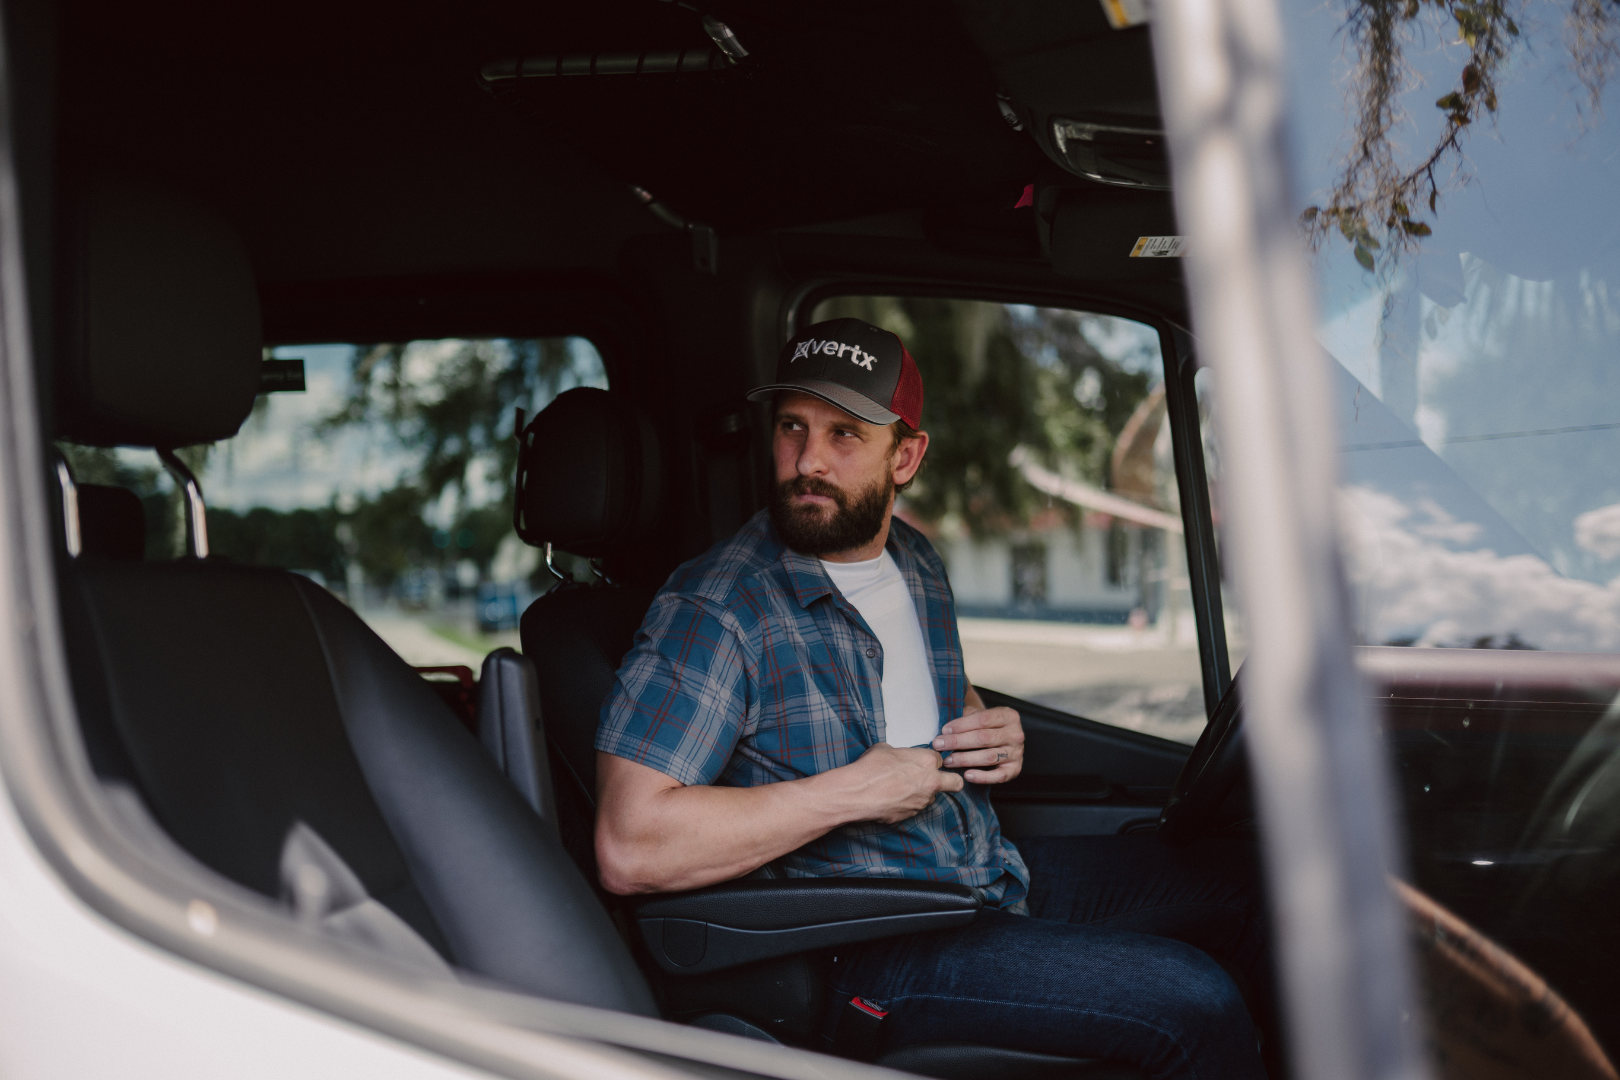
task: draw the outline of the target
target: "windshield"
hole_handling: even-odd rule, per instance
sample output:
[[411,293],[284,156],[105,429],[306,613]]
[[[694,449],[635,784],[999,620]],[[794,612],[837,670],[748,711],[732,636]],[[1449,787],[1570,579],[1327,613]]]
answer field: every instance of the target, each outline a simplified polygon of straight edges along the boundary
[[1401,792],[1411,879],[1429,895],[1514,952],[1572,1004],[1612,1055],[1620,1042],[1620,1000],[1609,974],[1620,943],[1603,901],[1620,872],[1620,803],[1612,729],[1620,709],[1614,652],[1620,649],[1620,244],[1620,128],[1595,106],[1604,73],[1590,56],[1590,34],[1608,35],[1606,9],[1508,11],[1497,4],[1326,5],[1293,0],[1283,5],[1289,48],[1294,185],[1318,283],[1316,337],[1336,390],[1342,533],[1362,662],[1382,712]]
[[[1337,383],[1347,539],[1364,643],[1601,651],[1620,644],[1620,506],[1620,367],[1613,363],[1620,332],[1620,222],[1611,209],[1620,193],[1620,144],[1615,125],[1584,109],[1558,23],[1527,27],[1497,76],[1496,105],[1466,127],[1460,153],[1441,158],[1432,212],[1425,196],[1406,206],[1422,236],[1399,224],[1372,247],[1346,238],[1337,221],[1319,236],[1320,342],[1332,362]],[[1341,9],[1294,5],[1296,99],[1304,105],[1295,131],[1297,182],[1310,207],[1332,208],[1358,129],[1354,111],[1367,76],[1354,73],[1354,41],[1343,35]],[[1470,49],[1438,16],[1412,20],[1403,52],[1412,74],[1395,101],[1404,121],[1388,133],[1395,174],[1415,169],[1446,133],[1448,113],[1434,102],[1470,61]],[[1361,201],[1374,225],[1382,206]]]

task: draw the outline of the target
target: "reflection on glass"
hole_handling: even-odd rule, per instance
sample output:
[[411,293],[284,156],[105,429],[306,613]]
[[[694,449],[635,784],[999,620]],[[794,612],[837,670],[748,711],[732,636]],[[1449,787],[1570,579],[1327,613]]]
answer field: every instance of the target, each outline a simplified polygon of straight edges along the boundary
[[1088,718],[1186,742],[1195,741],[1206,720],[1164,393],[1163,362],[1156,330],[1134,321],[1060,309],[936,298],[842,297],[817,305],[809,320],[858,316],[898,333],[918,361],[926,386],[923,422],[931,437],[927,464],[900,504],[900,514],[927,533],[946,562],[957,601],[968,673],[980,685]]
[[[1322,356],[1335,385],[1345,546],[1364,669],[1382,710],[1402,796],[1412,883],[1435,902],[1510,951],[1590,1024],[1593,1055],[1620,1050],[1620,929],[1608,910],[1620,873],[1620,537],[1620,216],[1620,129],[1597,113],[1581,115],[1559,23],[1526,20],[1498,75],[1498,112],[1466,131],[1462,173],[1443,177],[1427,235],[1410,254],[1391,255],[1397,238],[1386,233],[1374,270],[1335,234],[1316,252]],[[1541,1022],[1477,979],[1463,990],[1429,951],[1430,1018],[1447,1074],[1466,1074],[1460,1062],[1494,1060],[1501,1075],[1538,1075],[1556,1053],[1573,1053],[1585,1029],[1572,1013],[1555,1022],[1557,996],[1538,998]],[[1352,146],[1341,9],[1293,1],[1285,5],[1293,98],[1294,169],[1301,207],[1326,200]],[[1396,155],[1431,145],[1446,117],[1434,99],[1456,79],[1468,48],[1436,13],[1403,25],[1415,77],[1395,103],[1404,113]]]

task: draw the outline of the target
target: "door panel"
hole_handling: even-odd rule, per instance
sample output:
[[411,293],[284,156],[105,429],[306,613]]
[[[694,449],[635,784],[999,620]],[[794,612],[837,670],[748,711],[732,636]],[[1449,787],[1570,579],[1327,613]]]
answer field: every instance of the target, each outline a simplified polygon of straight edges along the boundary
[[994,788],[993,799],[1005,833],[1011,837],[1041,835],[1090,835],[1120,832],[1152,822],[1192,749],[1183,744],[1095,722],[981,687],[979,693],[989,707],[1007,706],[1019,711],[1026,736],[1025,769],[1017,779]]

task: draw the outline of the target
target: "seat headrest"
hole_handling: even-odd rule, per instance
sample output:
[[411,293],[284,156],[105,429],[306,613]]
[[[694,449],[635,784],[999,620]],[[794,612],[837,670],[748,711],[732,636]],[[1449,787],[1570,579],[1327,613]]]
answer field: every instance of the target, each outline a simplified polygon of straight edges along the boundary
[[656,520],[662,484],[656,433],[646,414],[632,403],[596,388],[576,388],[559,395],[525,428],[520,445],[514,513],[515,530],[524,541],[537,547],[548,543],[573,554],[592,558],[613,555],[646,534]]
[[130,445],[172,448],[234,436],[254,404],[262,363],[262,332],[255,280],[243,247],[228,225],[210,212],[179,199],[137,187],[104,185],[88,192],[77,218],[70,258],[71,291],[58,378],[58,437],[91,445]]

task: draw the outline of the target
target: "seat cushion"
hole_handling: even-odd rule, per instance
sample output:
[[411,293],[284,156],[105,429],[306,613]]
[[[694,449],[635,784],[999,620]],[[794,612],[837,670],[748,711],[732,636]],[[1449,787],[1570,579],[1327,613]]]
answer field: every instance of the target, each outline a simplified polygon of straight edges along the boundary
[[302,821],[326,839],[358,875],[368,891],[444,952],[449,950],[370,791],[345,731],[325,656],[293,575],[206,567],[190,562],[133,567],[86,564],[76,568],[81,595],[97,641],[114,731],[133,768],[132,780],[166,830],[191,854],[226,877],[270,897],[279,895],[282,842],[295,824]]
[[294,573],[183,559],[173,563],[76,563],[63,594],[80,608],[76,621],[91,648],[75,650],[76,686],[88,733],[100,723],[100,767],[127,774],[165,830],[193,856],[222,874],[270,897],[279,893],[279,859],[288,833],[301,821],[321,836],[376,898],[458,966],[540,996],[656,1016],[651,994],[609,919],[561,846],[431,689],[351,611],[320,587]]

